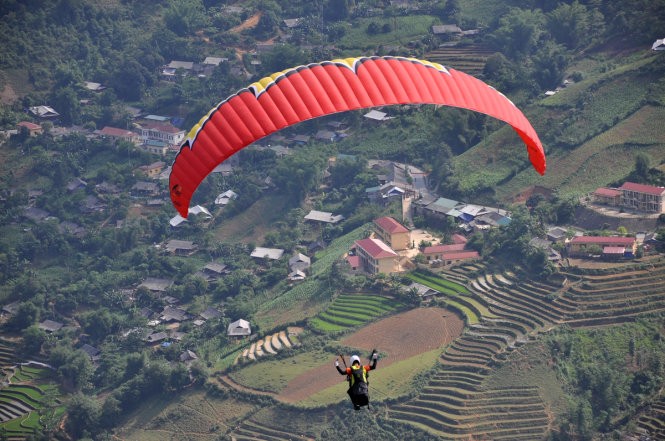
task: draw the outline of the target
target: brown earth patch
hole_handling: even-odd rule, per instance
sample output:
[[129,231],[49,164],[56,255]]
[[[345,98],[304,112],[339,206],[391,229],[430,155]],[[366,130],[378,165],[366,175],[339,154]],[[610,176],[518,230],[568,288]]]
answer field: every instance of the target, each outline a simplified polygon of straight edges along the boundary
[[238,33],[242,31],[247,29],[256,27],[262,14],[261,12],[257,12],[242,23],[240,25],[236,26],[229,30],[229,32],[234,33]]
[[[367,326],[342,340],[341,344],[358,349],[360,353],[369,353],[374,347],[381,353],[383,358],[379,360],[379,367],[384,367],[428,351],[445,346],[461,335],[464,325],[463,321],[455,314],[443,308],[418,308],[392,316]],[[334,368],[330,359],[326,364],[307,371],[291,380],[283,391],[278,394],[277,399],[287,402],[295,402],[304,399],[317,392],[341,382],[340,376],[330,373]]]

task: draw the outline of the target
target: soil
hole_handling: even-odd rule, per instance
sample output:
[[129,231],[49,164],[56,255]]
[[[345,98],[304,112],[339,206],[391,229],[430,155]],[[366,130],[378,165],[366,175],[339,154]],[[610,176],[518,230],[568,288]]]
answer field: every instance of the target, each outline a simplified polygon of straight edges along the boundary
[[[360,354],[369,354],[372,349],[377,348],[382,357],[379,361],[379,366],[385,366],[446,345],[462,334],[464,322],[455,314],[443,308],[418,308],[392,316],[367,326],[342,340],[340,344],[359,349]],[[295,402],[304,399],[317,392],[334,385],[340,382],[340,376],[334,372],[333,359],[330,362],[305,372],[291,380],[287,386],[277,397],[280,401]]]
[[246,29],[253,28],[257,25],[261,16],[261,12],[257,12],[252,16],[239,25],[229,30],[232,33],[238,33]]

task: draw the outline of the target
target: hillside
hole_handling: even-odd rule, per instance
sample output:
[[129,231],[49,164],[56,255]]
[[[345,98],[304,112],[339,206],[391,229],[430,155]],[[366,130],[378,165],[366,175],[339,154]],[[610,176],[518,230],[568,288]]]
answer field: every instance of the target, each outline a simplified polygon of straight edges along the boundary
[[[650,49],[665,23],[658,4],[635,0],[535,2],[466,0],[389,2],[330,0],[320,2],[171,0],[167,1],[9,0],[0,4],[0,157],[0,364],[0,439],[238,440],[339,439],[497,440],[638,439],[643,434],[664,440],[665,260],[658,238],[665,238],[662,219],[610,220],[575,203],[586,193],[630,179],[664,186],[665,52]],[[548,171],[543,177],[533,171],[519,136],[504,123],[472,110],[427,105],[382,107],[386,120],[371,120],[360,110],[304,121],[244,149],[204,180],[192,199],[199,213],[180,220],[169,200],[168,173],[183,136],[215,104],[248,84],[294,65],[365,55],[418,57],[472,74],[506,95],[530,120],[547,151]],[[371,192],[392,178],[403,186],[426,175],[431,186],[418,192],[511,211],[508,225],[470,233],[470,225],[410,211],[397,199]],[[553,223],[571,235],[582,228],[600,235],[651,233],[633,258],[610,261],[565,258],[556,263],[529,241],[542,238]],[[363,272],[355,241],[367,238],[384,215],[402,221],[420,234],[399,259],[399,274]],[[357,352],[364,359],[377,348],[380,364],[370,377],[371,410],[352,411],[344,380],[332,363]],[[431,263],[422,251],[434,243],[450,244],[457,233],[475,260],[455,264]],[[306,215],[312,210],[331,214],[314,221]]]

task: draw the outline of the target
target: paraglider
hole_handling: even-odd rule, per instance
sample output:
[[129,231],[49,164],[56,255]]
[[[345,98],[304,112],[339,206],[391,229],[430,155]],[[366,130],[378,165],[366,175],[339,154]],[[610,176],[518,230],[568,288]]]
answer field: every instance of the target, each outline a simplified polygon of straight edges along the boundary
[[335,367],[340,375],[346,375],[349,385],[347,392],[351,400],[355,410],[360,410],[361,407],[365,406],[369,407],[369,371],[376,369],[378,358],[378,353],[374,349],[370,357],[371,365],[362,365],[358,355],[352,355],[350,359],[351,366],[347,367],[343,356],[340,355],[345,367],[343,370],[339,365],[339,361],[335,359]]
[[534,129],[520,110],[505,96],[477,78],[439,64],[413,58],[376,56],[333,60],[296,67],[266,77],[235,93],[210,110],[190,131],[173,163],[169,181],[171,201],[182,217],[187,217],[190,200],[197,187],[216,166],[249,144],[274,132],[306,120],[338,112],[396,104],[436,104],[463,108],[486,114],[510,124],[526,145],[530,161],[537,172],[544,175],[546,165],[543,147]]

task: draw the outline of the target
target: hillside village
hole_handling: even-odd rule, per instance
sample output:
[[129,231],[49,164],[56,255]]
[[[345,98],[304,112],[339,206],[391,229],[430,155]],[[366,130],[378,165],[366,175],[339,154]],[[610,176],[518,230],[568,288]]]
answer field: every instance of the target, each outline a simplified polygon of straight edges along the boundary
[[[141,439],[145,436],[198,439],[316,439],[353,436],[381,439],[487,439],[508,440],[620,438],[624,441],[647,441],[664,437],[665,409],[662,384],[665,251],[665,160],[662,137],[662,39],[653,40],[660,23],[652,7],[631,2],[564,2],[525,9],[502,2],[418,1],[232,2],[83,2],[33,7],[12,1],[0,6],[0,25],[7,40],[0,62],[0,148],[3,153],[0,228],[0,439]],[[542,178],[531,170],[519,138],[496,121],[439,106],[389,106],[333,115],[273,133],[218,165],[196,195],[185,219],[172,208],[167,185],[172,163],[191,127],[219,100],[254,81],[290,66],[362,54],[423,58],[477,76],[510,97],[534,125],[548,153],[548,171]],[[379,348],[379,370],[372,374],[372,411],[361,423],[346,417],[345,394],[332,367],[333,359]],[[519,29],[529,30],[535,39],[522,38]]]

